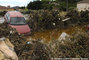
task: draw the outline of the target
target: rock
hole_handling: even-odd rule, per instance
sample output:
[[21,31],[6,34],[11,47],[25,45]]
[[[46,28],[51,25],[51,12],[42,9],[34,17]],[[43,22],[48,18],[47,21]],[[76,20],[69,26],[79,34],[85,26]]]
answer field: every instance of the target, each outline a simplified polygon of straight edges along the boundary
[[14,49],[14,45],[10,42],[8,38],[6,38],[5,42],[9,47]]
[[5,58],[4,54],[0,51],[0,60],[4,60]]
[[66,40],[66,37],[70,37],[69,36],[67,33],[63,32],[62,33],[58,39],[59,41],[64,40]]
[[1,51],[0,56],[0,60],[2,56],[2,59],[9,59],[14,60],[18,60],[18,58],[14,50],[14,47],[12,43],[11,45],[11,41],[10,43],[9,39],[6,38],[4,41],[1,37],[2,40],[0,40],[0,53]]

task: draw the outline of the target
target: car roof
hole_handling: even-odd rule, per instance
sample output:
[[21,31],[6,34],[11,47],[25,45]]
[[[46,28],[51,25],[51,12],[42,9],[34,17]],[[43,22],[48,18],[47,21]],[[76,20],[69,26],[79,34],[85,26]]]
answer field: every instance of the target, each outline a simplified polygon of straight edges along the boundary
[[22,14],[18,11],[8,11],[8,12],[11,18],[12,17],[24,17],[23,14]]

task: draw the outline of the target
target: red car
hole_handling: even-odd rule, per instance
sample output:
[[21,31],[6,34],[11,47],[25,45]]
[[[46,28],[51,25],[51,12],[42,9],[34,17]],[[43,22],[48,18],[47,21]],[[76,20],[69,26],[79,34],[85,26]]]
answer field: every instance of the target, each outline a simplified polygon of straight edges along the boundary
[[21,12],[15,11],[10,11],[6,13],[4,17],[6,22],[7,22],[10,27],[15,28],[17,32],[21,34],[25,34],[30,32],[30,27],[29,29],[28,23],[27,25],[24,17],[23,14],[19,13]]

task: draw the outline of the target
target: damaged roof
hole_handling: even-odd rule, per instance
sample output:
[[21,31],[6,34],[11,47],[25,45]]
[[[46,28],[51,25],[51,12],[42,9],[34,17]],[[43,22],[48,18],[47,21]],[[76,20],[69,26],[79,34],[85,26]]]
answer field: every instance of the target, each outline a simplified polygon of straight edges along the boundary
[[83,0],[79,2],[77,3],[89,3],[89,0]]

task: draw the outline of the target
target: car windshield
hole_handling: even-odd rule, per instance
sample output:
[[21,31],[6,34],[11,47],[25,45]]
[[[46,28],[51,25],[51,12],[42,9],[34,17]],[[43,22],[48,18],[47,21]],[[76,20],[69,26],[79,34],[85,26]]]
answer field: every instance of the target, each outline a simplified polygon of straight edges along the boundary
[[24,18],[25,17],[11,17],[11,23],[9,24],[16,25],[22,25],[26,24],[26,22]]

